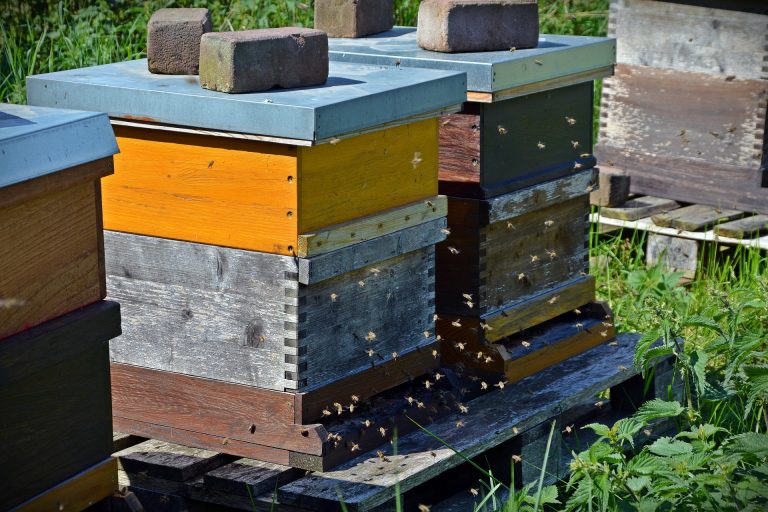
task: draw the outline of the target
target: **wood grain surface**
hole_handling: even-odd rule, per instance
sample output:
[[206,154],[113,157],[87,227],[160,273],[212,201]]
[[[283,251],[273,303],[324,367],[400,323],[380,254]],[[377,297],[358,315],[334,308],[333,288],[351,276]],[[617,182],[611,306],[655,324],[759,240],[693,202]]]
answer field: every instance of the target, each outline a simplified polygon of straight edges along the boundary
[[101,245],[100,187],[98,181],[81,181],[59,190],[36,194],[22,192],[27,200],[0,207],[0,339],[102,299],[105,295],[103,251]]

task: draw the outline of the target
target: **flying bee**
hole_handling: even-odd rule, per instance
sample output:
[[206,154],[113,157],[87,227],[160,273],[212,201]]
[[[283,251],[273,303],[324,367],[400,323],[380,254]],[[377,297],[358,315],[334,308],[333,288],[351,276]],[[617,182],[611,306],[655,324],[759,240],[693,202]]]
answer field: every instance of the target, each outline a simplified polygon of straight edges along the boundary
[[613,341],[608,344],[610,346],[616,347],[618,346],[618,342],[617,341]]
[[467,300],[472,300],[472,295],[468,293],[463,293],[462,296]]
[[335,293],[331,293],[330,297],[332,301],[332,302],[336,302],[338,295]]
[[427,380],[424,381],[424,385],[427,390],[429,390],[431,388],[432,384],[432,382],[427,379]]
[[526,279],[526,274],[522,272],[520,272],[519,274],[518,272],[517,279],[520,281],[522,281]]
[[365,428],[369,428],[372,426],[373,422],[369,419],[365,419],[362,423],[363,424]]
[[360,280],[359,282],[358,280],[358,284],[361,288],[365,287],[365,283],[366,284],[364,280]]
[[322,415],[325,416],[330,416],[333,414],[328,409],[327,407],[322,410]]
[[541,60],[536,59],[535,58],[534,63],[540,66],[544,64],[543,63]]
[[417,409],[424,409],[425,407],[425,406],[424,402],[420,401],[416,401]]
[[580,309],[576,308],[572,311],[577,315],[581,315],[582,313]]
[[353,394],[350,398],[354,403],[358,403],[360,400],[358,396]]
[[436,322],[440,320],[439,316],[436,314],[434,314],[433,317],[433,322]]
[[353,403],[351,403],[348,407],[349,412],[352,413],[353,413],[355,408],[355,404]]
[[336,408],[338,416],[339,415],[341,415],[343,411],[343,407],[340,403],[336,402],[332,405]]
[[389,462],[389,460],[385,455],[385,453],[381,450],[377,450],[377,455],[379,459],[383,462]]
[[334,145],[338,144],[341,140],[341,139],[334,137],[329,140],[330,145],[331,144]]
[[359,451],[360,449],[359,445],[353,442],[352,441],[350,451],[352,452]]
[[574,118],[567,116],[565,116],[565,119],[568,124],[572,126],[576,124],[576,120]]
[[453,345],[461,351],[463,351],[465,348],[466,344],[461,342],[458,342]]
[[423,504],[419,504],[418,507],[419,512],[431,512],[431,506]]
[[451,324],[452,326],[457,327],[461,327],[460,319],[457,319],[451,322]]
[[365,339],[365,340],[370,342],[375,340],[377,336],[376,335],[373,331],[369,331],[366,336]]
[[608,335],[608,331],[606,330],[600,332],[601,337],[607,337]]
[[490,331],[494,329],[487,323],[482,321],[481,321],[480,323],[480,327],[485,331]]
[[519,463],[522,461],[522,457],[518,455],[514,454],[513,454],[511,458],[513,459],[515,463]]
[[479,488],[470,488],[469,491],[471,493],[473,497],[477,497],[479,494]]
[[514,46],[509,49],[510,52],[515,52],[516,50],[516,46],[515,48]]
[[554,221],[554,220],[549,219],[544,222],[545,227],[548,228],[553,226],[555,222]]
[[513,432],[515,435],[519,434],[519,429],[517,427],[513,427]]
[[398,353],[395,351],[394,350],[391,354],[392,358],[395,360],[397,360],[398,356]]
[[500,135],[505,135],[509,132],[508,131],[504,126],[500,125],[499,124],[497,128]]
[[590,184],[586,187],[585,191],[588,193],[594,192],[595,186],[596,185]]
[[421,162],[422,162],[421,153],[422,152],[415,152],[414,155],[413,160],[412,158],[411,163],[414,169],[416,169]]
[[486,390],[488,389],[488,385],[485,381],[481,381],[480,386],[482,390]]
[[460,253],[460,250],[454,247],[450,246],[449,245],[448,249],[450,253],[455,255]]
[[568,434],[572,433],[574,425],[568,425],[570,426],[566,426],[564,430],[561,432]]
[[434,375],[435,380],[436,382],[440,380],[440,379],[444,377],[444,375],[439,373],[440,372],[436,372]]
[[574,328],[578,329],[582,329],[584,327],[582,323],[578,322],[579,323],[574,324]]
[[367,349],[366,352],[367,353],[369,357],[373,357],[376,353],[374,349]]
[[619,365],[618,368],[621,371],[626,371],[627,369],[627,367],[623,365]]
[[493,385],[503,391],[505,387],[506,383],[506,382],[502,380],[495,384]]
[[441,232],[447,235],[450,235],[451,233],[451,232],[450,228],[443,228],[442,227]]
[[381,426],[378,430],[382,437],[385,437],[387,432],[387,430],[385,427]]
[[432,351],[432,355],[435,360],[438,356],[438,351],[435,349],[433,349]]
[[460,420],[455,423],[456,428],[461,428],[465,426],[465,425],[464,421]]
[[613,324],[607,321],[603,321],[602,324],[603,326],[608,327],[612,327],[613,325]]
[[578,148],[580,145],[579,141],[572,140],[571,143],[574,149]]
[[539,141],[537,143],[537,147],[540,149],[544,149],[546,146],[543,142]]
[[485,364],[489,364],[493,362],[493,358],[489,356],[486,356],[484,360]]
[[539,261],[539,256],[537,255],[530,255],[531,262],[534,263],[538,261]]
[[555,250],[546,250],[546,252],[551,260],[556,258],[557,256],[557,254]]
[[472,301],[468,300],[463,302],[468,306],[468,308],[472,309],[474,305],[474,303]]
[[574,169],[580,169],[584,166],[582,164],[578,162],[574,162]]
[[523,340],[522,342],[521,340],[521,345],[525,348],[529,348],[531,345],[531,343],[527,341]]
[[429,338],[431,335],[431,334],[428,330],[425,330],[424,332],[423,330],[423,334],[425,338]]
[[443,126],[446,126],[451,123],[451,122],[450,118],[447,118],[441,122],[442,127]]
[[556,295],[554,296],[548,300],[548,303],[551,305],[555,304],[558,300],[559,299],[559,295]]
[[602,408],[604,406],[604,402],[603,401],[599,401],[594,404],[596,408]]
[[416,401],[415,400],[412,396],[408,396],[407,395],[406,400],[409,404],[410,405],[414,405],[412,404]]
[[516,230],[516,226],[510,221],[507,221],[507,229]]

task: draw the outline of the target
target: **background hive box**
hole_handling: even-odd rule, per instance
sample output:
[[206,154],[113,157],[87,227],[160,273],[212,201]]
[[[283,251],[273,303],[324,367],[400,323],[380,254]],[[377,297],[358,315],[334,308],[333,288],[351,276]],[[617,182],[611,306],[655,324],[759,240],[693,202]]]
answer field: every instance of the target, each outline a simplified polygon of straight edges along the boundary
[[419,68],[456,69],[467,73],[467,100],[461,113],[443,117],[440,128],[440,193],[463,197],[490,198],[534,184],[564,176],[595,165],[595,160],[590,154],[592,143],[592,80],[610,75],[615,58],[615,41],[603,38],[542,35],[537,48],[526,50],[449,54],[425,51],[417,47],[414,29],[399,27],[370,39],[331,39],[329,43],[331,60],[369,64],[384,64]]
[[631,177],[631,192],[727,208],[768,213],[768,176],[766,172],[766,101],[768,97],[768,51],[765,43],[768,32],[768,15],[709,8],[705,6],[641,0],[614,0],[611,4],[608,33],[618,37],[618,64],[615,76],[605,82],[602,101],[599,143],[595,150],[601,162],[624,169]]
[[[445,236],[441,231],[444,218],[308,260],[106,231],[106,253],[109,296],[124,304],[124,335],[110,346],[112,361],[280,391],[315,389],[380,363],[432,342],[434,299],[434,244]],[[374,349],[376,356],[368,356],[367,349]]]
[[12,105],[0,105],[0,169],[0,310],[0,339],[104,298],[105,294],[101,229],[100,178],[112,173],[112,155],[117,149],[107,118],[102,114]]
[[[108,112],[113,117],[122,153],[116,162],[116,176],[104,184],[105,229],[287,255],[309,256],[406,227],[421,212],[409,210],[393,214],[394,209],[431,199],[437,192],[437,116],[458,110],[467,84],[462,73],[430,70],[412,70],[407,73],[388,68],[332,63],[330,80],[323,86],[232,95],[203,90],[187,77],[150,75],[143,60],[30,77],[28,90],[31,102],[85,107]],[[326,228],[376,214],[365,226],[348,226],[347,239],[323,244]]]
[[[503,311],[518,308],[518,304],[535,299],[548,300],[566,284],[580,280],[588,272],[589,190],[595,185],[597,170],[589,169],[567,177],[537,185],[488,200],[450,198],[448,222],[450,233],[436,248],[436,310],[441,314],[493,317]],[[469,301],[463,294],[472,296]]]
[[[112,432],[108,352],[108,341],[120,334],[120,307],[114,302],[101,301],[5,339],[0,344],[0,401],[3,413],[0,417],[0,440],[4,460],[0,467],[0,508],[7,510],[88,468],[110,458],[112,450]],[[115,477],[114,471],[99,477],[111,483]]]

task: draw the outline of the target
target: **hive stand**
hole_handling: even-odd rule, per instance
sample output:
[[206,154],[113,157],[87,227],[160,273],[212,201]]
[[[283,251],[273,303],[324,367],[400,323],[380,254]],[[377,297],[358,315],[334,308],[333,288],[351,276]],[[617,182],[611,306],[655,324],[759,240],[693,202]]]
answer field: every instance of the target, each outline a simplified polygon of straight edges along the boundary
[[[632,369],[632,359],[637,336],[621,334],[614,343],[601,345],[500,390],[496,388],[466,403],[467,413],[457,411],[428,427],[432,433],[463,454],[457,454],[430,435],[420,430],[398,437],[396,448],[389,445],[378,454],[374,451],[361,454],[333,471],[322,474],[303,474],[284,466],[266,465],[244,459],[232,460],[214,452],[193,452],[186,448],[148,441],[116,453],[121,465],[120,483],[129,487],[145,503],[161,503],[184,510],[202,510],[218,506],[228,510],[337,510],[342,499],[350,511],[391,510],[397,482],[407,511],[421,504],[433,505],[438,510],[448,487],[470,497],[469,488],[478,486],[478,478],[485,478],[465,462],[468,458],[507,481],[511,454],[522,455],[523,464],[516,467],[518,486],[537,479],[543,456],[539,441],[548,436],[552,419],[557,420],[552,452],[564,454],[550,467],[548,479],[565,478],[569,448],[582,449],[563,430],[570,425],[575,432],[581,425],[594,421],[611,421],[629,414],[645,400],[679,398],[671,360],[656,361],[647,394],[644,380]],[[479,384],[464,376],[458,384],[477,388]],[[610,399],[600,399],[596,394],[610,388]],[[653,437],[639,440],[641,445],[664,432],[654,428]]]
[[112,429],[109,378],[108,341],[120,334],[120,316],[118,304],[102,300],[106,296],[99,179],[112,173],[112,155],[118,150],[106,115],[89,112],[0,104],[0,305],[0,454],[0,510],[31,511],[65,507],[69,510],[81,510],[111,494],[116,488],[116,468],[109,456],[111,451],[110,433]]
[[[30,77],[29,100],[40,103],[66,103],[109,112],[122,150],[114,179],[104,184],[105,238],[109,294],[125,306],[125,336],[111,346],[115,425],[129,433],[315,470],[324,470],[350,457],[328,433],[329,424],[384,391],[432,370],[439,362],[434,330],[434,244],[445,239],[446,198],[437,194],[438,115],[456,111],[464,98],[466,85],[463,73],[427,70],[402,73],[395,69],[332,63],[330,80],[323,86],[231,95],[200,89],[195,77],[150,75],[143,60]],[[373,436],[358,443],[369,448],[387,441]]]

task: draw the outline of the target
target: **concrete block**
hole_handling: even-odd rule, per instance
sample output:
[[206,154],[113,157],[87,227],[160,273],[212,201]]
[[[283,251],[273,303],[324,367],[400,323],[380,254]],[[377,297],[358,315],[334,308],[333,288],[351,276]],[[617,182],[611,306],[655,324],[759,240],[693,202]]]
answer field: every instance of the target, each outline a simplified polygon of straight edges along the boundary
[[533,48],[538,45],[538,0],[424,0],[419,7],[417,31],[417,41],[419,46],[427,50],[451,53],[508,50],[513,47],[518,49]]
[[197,74],[199,67],[199,57],[200,41],[203,34],[211,31],[211,19],[209,10],[204,8],[165,8],[157,11],[151,16],[147,29],[148,66],[151,73],[164,74]]
[[314,27],[327,33],[329,37],[356,38],[385,31],[391,29],[394,23],[393,10],[393,0],[315,0],[314,9]]
[[599,188],[590,194],[590,204],[607,207],[617,207],[622,205],[628,200],[630,192],[630,176],[621,170],[610,167],[601,166],[599,172]]
[[230,32],[207,33],[201,38],[200,55],[200,83],[203,88],[230,93],[241,93],[261,91],[279,87],[285,88],[302,87],[322,84],[327,80],[329,67],[327,34],[319,30],[293,27]]

